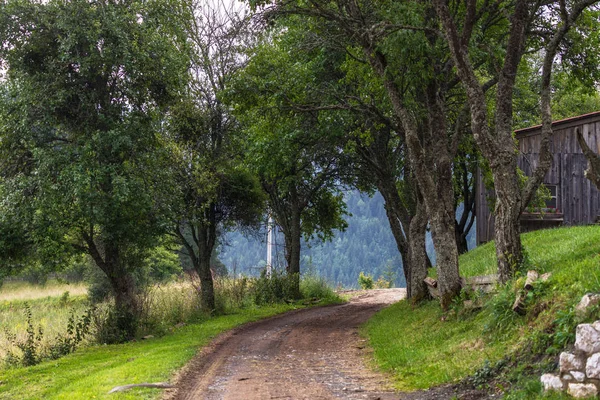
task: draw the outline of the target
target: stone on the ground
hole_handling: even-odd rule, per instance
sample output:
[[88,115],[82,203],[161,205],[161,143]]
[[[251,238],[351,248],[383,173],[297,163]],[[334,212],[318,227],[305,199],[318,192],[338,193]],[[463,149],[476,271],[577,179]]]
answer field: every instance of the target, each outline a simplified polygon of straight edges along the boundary
[[585,367],[585,361],[583,357],[580,357],[572,353],[566,352],[561,352],[559,359],[560,371],[565,372],[583,370]]
[[595,379],[600,379],[600,353],[596,353],[594,354],[588,358],[586,365],[586,374],[588,378]]
[[564,382],[568,382],[567,383],[575,380],[574,378],[570,373],[566,373],[561,376],[561,380]]
[[585,314],[585,313],[589,308],[594,306],[600,304],[600,294],[587,294],[582,297],[582,298],[576,307],[575,310],[579,315]]
[[545,391],[562,391],[564,387],[563,383],[559,377],[555,375],[551,374],[545,374],[541,376],[541,382],[543,386]]
[[576,350],[590,354],[600,352],[600,333],[590,324],[581,324],[577,326],[576,333],[576,337],[575,346]]
[[578,382],[582,382],[584,381],[586,376],[585,373],[577,371],[571,371],[570,375]]
[[585,398],[595,396],[599,393],[597,388],[594,384],[572,383],[568,384],[568,393],[572,396],[576,398]]

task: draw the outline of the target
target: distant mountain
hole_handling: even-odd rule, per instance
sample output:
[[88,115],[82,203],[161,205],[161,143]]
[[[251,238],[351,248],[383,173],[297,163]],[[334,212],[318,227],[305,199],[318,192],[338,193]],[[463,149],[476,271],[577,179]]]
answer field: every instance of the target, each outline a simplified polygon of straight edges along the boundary
[[[361,271],[372,275],[377,279],[387,270],[395,271],[397,277],[396,286],[401,287],[405,286],[401,260],[385,213],[383,197],[378,193],[371,197],[356,191],[351,191],[346,194],[347,209],[351,215],[347,217],[348,227],[345,232],[337,232],[333,240],[322,243],[315,241],[303,243],[301,265],[302,273],[314,273],[324,278],[332,285],[344,287],[356,287],[358,276]],[[225,237],[219,251],[219,258],[227,267],[230,273],[240,273],[257,276],[266,264],[266,232],[262,232],[254,237],[245,236],[238,232],[230,232]],[[284,266],[284,242],[282,234],[276,234],[275,265]],[[434,262],[434,250],[429,233],[426,246]],[[469,236],[470,248],[474,246],[474,237],[475,227]]]

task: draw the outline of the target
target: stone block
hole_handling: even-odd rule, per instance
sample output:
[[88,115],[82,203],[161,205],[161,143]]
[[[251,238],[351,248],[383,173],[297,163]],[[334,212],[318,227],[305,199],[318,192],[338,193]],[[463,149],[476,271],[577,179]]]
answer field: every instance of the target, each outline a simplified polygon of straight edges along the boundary
[[588,378],[595,379],[600,379],[600,353],[595,353],[587,359],[585,371]]
[[571,371],[570,374],[576,382],[584,382],[585,378],[586,378],[586,374],[582,372],[578,371]]
[[574,383],[569,383],[568,388],[568,393],[575,398],[585,398],[597,396],[598,392],[597,388],[594,384]]
[[576,329],[576,337],[575,346],[576,350],[589,354],[600,352],[600,332],[595,329],[591,324],[579,324]]
[[545,391],[561,391],[564,389],[564,385],[560,378],[558,376],[551,374],[545,374],[541,376],[541,382]]
[[578,371],[583,371],[585,367],[585,360],[583,357],[567,352],[562,352],[560,355],[559,360],[560,372]]
[[589,308],[594,306],[600,304],[600,294],[587,294],[582,297],[582,298],[578,304],[575,309],[576,313],[580,315],[585,315],[586,312]]

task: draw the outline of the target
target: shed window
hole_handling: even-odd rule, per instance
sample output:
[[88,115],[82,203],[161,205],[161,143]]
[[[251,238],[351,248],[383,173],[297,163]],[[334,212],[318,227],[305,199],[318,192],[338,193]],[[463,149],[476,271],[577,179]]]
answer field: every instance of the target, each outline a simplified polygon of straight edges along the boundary
[[546,201],[546,207],[550,209],[556,209],[558,204],[557,199],[557,185],[551,185],[545,184],[545,186],[549,189],[551,197]]

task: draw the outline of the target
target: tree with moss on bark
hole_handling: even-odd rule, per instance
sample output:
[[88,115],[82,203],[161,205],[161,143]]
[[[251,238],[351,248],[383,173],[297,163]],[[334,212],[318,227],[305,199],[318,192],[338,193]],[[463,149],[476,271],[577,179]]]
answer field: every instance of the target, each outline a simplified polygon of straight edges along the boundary
[[[495,242],[500,282],[505,282],[512,278],[523,261],[523,250],[520,238],[520,216],[534,196],[552,162],[550,147],[552,135],[552,76],[557,56],[562,55],[566,61],[569,57],[569,48],[565,45],[575,36],[580,36],[581,42],[585,42],[585,35],[578,35],[581,29],[586,30],[585,25],[579,24],[581,15],[591,6],[598,2],[594,0],[537,2],[520,0],[515,2],[448,2],[444,0],[435,0],[433,3],[456,69],[469,103],[473,135],[483,156],[489,164],[493,176],[496,199],[495,206]],[[515,88],[525,54],[538,51],[542,54],[541,77],[539,84],[542,130],[538,166],[523,186],[520,181],[517,166],[517,149],[513,134]],[[486,95],[482,77],[496,81],[493,100]],[[488,37],[486,52],[473,43],[484,34]],[[587,18],[596,19],[591,13]]]

